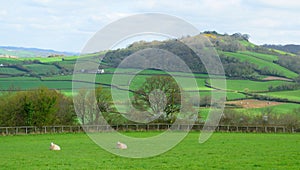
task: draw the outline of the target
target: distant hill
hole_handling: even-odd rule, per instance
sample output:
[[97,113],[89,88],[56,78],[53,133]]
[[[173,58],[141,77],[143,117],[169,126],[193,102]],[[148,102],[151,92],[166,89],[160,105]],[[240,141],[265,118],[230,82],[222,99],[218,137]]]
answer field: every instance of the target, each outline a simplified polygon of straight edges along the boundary
[[274,49],[283,51],[296,54],[300,54],[300,45],[289,44],[287,45],[272,45],[264,44],[266,45],[262,45],[262,47]]
[[[148,42],[144,41],[134,42],[125,48],[113,50],[104,51],[100,53],[89,54],[85,57],[103,57],[101,62],[98,68],[105,69],[117,68],[125,58],[135,53],[144,49],[151,48],[166,50],[176,55],[195,73],[207,74],[206,67],[195,53],[181,41],[193,43],[197,43],[200,37],[205,37],[210,40],[212,46],[214,46],[221,60],[226,76],[235,79],[242,79],[261,80],[265,77],[280,80],[284,79],[290,81],[299,77],[300,71],[300,56],[280,50],[275,50],[250,43],[248,34],[235,33],[231,35],[225,34],[220,34],[214,31],[207,31],[195,36],[188,36],[177,39],[171,39],[163,41],[156,41]],[[72,74],[74,66],[78,57],[83,57],[73,53],[63,52],[33,48],[5,47],[0,47],[0,54],[5,56],[0,58],[0,65],[2,65],[2,69],[0,69],[0,75],[9,76],[26,76],[35,77]],[[171,62],[165,62],[164,67],[176,72],[184,70],[184,66],[175,65]],[[122,65],[122,68],[129,68],[133,66],[138,69],[144,64],[145,60],[135,60],[130,62],[130,66]],[[68,55],[74,55],[69,58]],[[14,56],[18,56],[17,60]],[[198,48],[202,48],[200,45]]]
[[[204,36],[208,38],[218,53],[224,68],[226,76],[231,77],[249,79],[258,79],[262,76],[274,76],[292,79],[296,77],[300,74],[300,57],[281,50],[274,50],[253,44],[254,43],[249,42],[249,35],[239,33],[235,33],[231,35],[225,34],[220,34],[214,31],[207,31],[192,37],[183,37],[180,39],[172,39],[164,41],[160,41],[146,42],[142,41],[133,43],[126,48],[109,51],[106,53],[101,67],[105,68],[108,67],[117,67],[124,58],[140,50],[148,48],[156,48],[169,51],[181,58],[189,67],[193,72],[207,74],[205,65],[199,59],[188,47],[184,45],[181,41],[196,42],[199,36]],[[178,66],[173,68],[171,62],[169,67],[175,69],[171,71],[179,71],[183,69]],[[136,60],[134,65],[137,66],[143,65],[143,61]]]
[[65,52],[57,51],[49,49],[29,48],[20,47],[4,46],[0,46],[0,56],[13,56],[21,58],[38,57],[47,57],[51,55],[62,55],[67,56],[78,55],[78,53],[69,52]]

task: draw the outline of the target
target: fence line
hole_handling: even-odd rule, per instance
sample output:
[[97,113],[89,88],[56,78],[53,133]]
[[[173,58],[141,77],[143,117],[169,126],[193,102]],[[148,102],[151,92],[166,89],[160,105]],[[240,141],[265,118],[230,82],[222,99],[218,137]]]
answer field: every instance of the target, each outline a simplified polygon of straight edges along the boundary
[[[201,131],[204,125],[205,124],[196,124],[192,125],[184,124],[177,125],[167,124],[125,124],[123,125],[89,125],[67,126],[45,126],[41,127],[31,126],[4,127],[0,127],[0,135],[19,134],[34,134],[55,133],[59,133],[70,132],[74,133],[79,132],[108,132],[113,130],[122,131],[158,131],[170,129],[175,130],[182,131],[193,130],[197,130]],[[216,126],[211,126],[207,128],[213,130],[220,132],[249,132],[272,133],[294,133],[296,128],[289,128],[285,126],[277,125],[237,125],[239,126],[233,125],[220,125]]]

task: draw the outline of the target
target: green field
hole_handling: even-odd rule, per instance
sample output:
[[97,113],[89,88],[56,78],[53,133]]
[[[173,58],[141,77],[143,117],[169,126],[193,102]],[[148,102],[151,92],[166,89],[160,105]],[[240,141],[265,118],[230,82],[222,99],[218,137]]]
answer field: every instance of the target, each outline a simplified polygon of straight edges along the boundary
[[236,108],[235,110],[239,112],[246,113],[250,113],[248,114],[255,115],[265,113],[266,113],[267,109],[270,109],[272,112],[272,114],[284,114],[293,112],[294,109],[298,109],[300,108],[300,104],[288,103],[281,103],[283,104],[268,107],[258,108],[247,108],[249,109],[243,108]]
[[279,98],[285,98],[291,101],[295,101],[300,102],[300,90],[295,90],[293,91],[286,91],[272,92],[266,93],[266,95]]
[[[107,152],[94,143],[84,134],[54,134],[18,136],[0,136],[1,143],[0,148],[1,152],[0,157],[0,169],[298,169],[300,165],[299,155],[300,151],[300,134],[255,134],[233,133],[215,133],[208,141],[203,144],[198,143],[199,132],[192,132],[179,144],[169,151],[161,155],[155,157],[139,159],[123,158]],[[158,132],[127,132],[126,135],[144,137],[158,134]],[[61,151],[49,151],[49,146],[52,141],[60,145],[62,149]]]
[[248,47],[252,47],[252,48],[256,46],[256,45],[248,41],[244,40],[240,40],[239,43],[241,43],[243,46]]
[[45,57],[34,57],[22,58],[22,60],[38,60],[43,63],[55,62],[59,62],[63,60],[75,60],[79,57],[77,56],[60,56],[58,57],[49,57],[51,58]]
[[0,74],[5,74],[12,75],[23,74],[26,72],[16,69],[17,68],[5,67],[0,67]]
[[[191,98],[192,97],[198,95],[197,93],[199,93],[199,94],[201,98],[207,96],[211,96],[213,91],[215,95],[218,98],[225,96],[224,92],[219,92],[211,90],[207,91],[202,91],[198,92],[194,91],[189,91],[187,92]],[[233,92],[226,92],[227,101],[228,100],[233,100],[242,99],[246,97],[244,94]]]
[[51,73],[52,74],[57,74],[59,73],[59,69],[55,66],[54,65],[40,64],[32,64],[28,65],[24,65],[24,67],[28,68],[30,70],[34,73],[39,74],[46,75]]
[[[284,84],[292,84],[291,82],[279,81],[261,81],[243,80],[233,80],[227,79],[226,82],[227,86],[227,90],[236,91],[244,91],[247,87],[250,92],[267,91],[269,86],[271,86],[272,85],[274,87]],[[215,82],[216,86],[217,84],[216,88],[218,88],[218,84],[219,83],[217,82],[221,80],[215,80],[216,84]]]
[[286,77],[291,78],[297,77],[299,75],[279,65],[275,64],[275,63],[260,59],[259,57],[254,57],[251,55],[239,53],[225,52],[224,53],[224,54],[230,57],[233,57],[241,60],[242,61],[247,61],[256,65],[261,69],[265,67],[267,67],[272,70],[276,70],[278,72],[282,74]]
[[266,54],[253,52],[247,51],[240,51],[239,53],[248,55],[264,60],[271,62],[276,61],[278,60],[278,56]]
[[[47,87],[51,89],[64,90],[72,90],[72,82],[70,81],[49,81],[31,80],[17,80],[13,81],[9,80],[5,81],[6,80],[1,80],[0,83],[0,89],[4,89],[5,90],[11,88],[9,87],[14,87],[21,90],[32,89],[42,87]],[[86,83],[80,82],[79,84],[83,87],[87,86],[89,88],[88,83]]]
[[22,64],[23,61],[18,59],[8,58],[0,58],[0,64],[5,64],[3,65],[12,64]]

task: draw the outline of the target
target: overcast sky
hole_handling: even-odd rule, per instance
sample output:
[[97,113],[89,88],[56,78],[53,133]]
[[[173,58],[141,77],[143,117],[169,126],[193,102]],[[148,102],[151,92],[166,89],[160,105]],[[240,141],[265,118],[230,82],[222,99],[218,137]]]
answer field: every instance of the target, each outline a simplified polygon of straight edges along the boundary
[[231,34],[237,32],[250,34],[250,40],[257,44],[300,44],[300,1],[294,0],[197,0],[193,1],[185,0],[178,1],[174,0],[146,0],[144,1],[134,0],[115,1],[103,0],[30,0],[6,1],[0,0],[0,46],[13,46],[32,47],[50,49],[65,51],[80,52],[86,43],[95,33],[106,25],[123,17],[135,14],[153,12],[173,15],[183,19],[197,27],[202,32],[206,30],[215,30],[220,33],[226,33]]

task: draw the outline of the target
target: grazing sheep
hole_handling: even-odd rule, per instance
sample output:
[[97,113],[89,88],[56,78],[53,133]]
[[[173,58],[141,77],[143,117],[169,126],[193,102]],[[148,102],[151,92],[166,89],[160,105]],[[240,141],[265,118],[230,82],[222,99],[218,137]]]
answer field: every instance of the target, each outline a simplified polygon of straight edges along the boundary
[[117,148],[120,149],[127,149],[127,145],[123,143],[119,142],[117,142]]
[[50,148],[48,149],[53,150],[61,150],[60,146],[57,145],[52,142],[51,141]]

